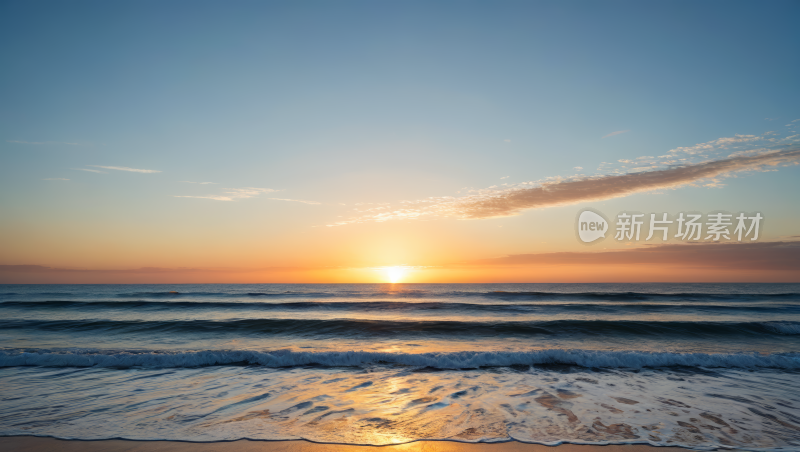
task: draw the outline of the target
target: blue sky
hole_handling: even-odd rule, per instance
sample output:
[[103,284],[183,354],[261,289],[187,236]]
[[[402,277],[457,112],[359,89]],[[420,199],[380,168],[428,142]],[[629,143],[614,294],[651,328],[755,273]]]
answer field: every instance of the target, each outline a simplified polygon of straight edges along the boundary
[[[273,237],[258,242],[337,240],[313,229],[356,216],[352,205],[464,195],[465,190],[578,174],[594,175],[601,163],[667,154],[671,150],[738,135],[787,138],[800,129],[800,64],[800,3],[794,1],[608,2],[197,2],[75,2],[5,1],[0,4],[0,162],[0,233],[21,237],[8,263],[68,264],[70,255],[84,265],[122,265],[114,259],[84,259],[76,255],[109,230],[125,231],[132,243],[143,244],[158,234],[199,242],[210,236]],[[605,202],[607,211],[762,210],[773,218],[772,238],[797,233],[798,166],[726,179],[724,188],[685,187],[660,194],[638,194]],[[542,229],[535,239],[523,235],[536,224],[570,221],[576,208],[530,209],[513,217],[440,227],[473,242],[477,236],[492,244],[472,255],[536,251],[542,242],[558,243],[550,251],[578,246],[557,235],[557,226]],[[57,259],[44,252],[29,256],[24,249],[38,245],[34,229],[64,250]],[[375,226],[374,234],[403,235],[401,226]],[[136,265],[163,259],[154,251],[135,260]],[[516,230],[507,238],[493,235],[498,225]],[[240,195],[245,187],[272,189],[248,197]],[[150,173],[105,169],[100,166],[154,170]],[[304,260],[279,253],[272,260]],[[230,187],[237,195],[229,202],[209,198],[230,197]],[[74,227],[74,235],[58,235]],[[269,198],[316,202],[310,204]]]

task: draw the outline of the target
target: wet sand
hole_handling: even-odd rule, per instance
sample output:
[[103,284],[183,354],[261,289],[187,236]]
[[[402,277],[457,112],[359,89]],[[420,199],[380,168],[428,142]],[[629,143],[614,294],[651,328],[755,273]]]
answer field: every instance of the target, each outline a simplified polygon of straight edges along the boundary
[[191,442],[157,441],[102,440],[94,441],[66,440],[24,436],[0,437],[0,450],[8,452],[47,452],[51,451],[68,452],[262,452],[548,452],[656,452],[684,452],[688,449],[673,447],[655,447],[647,445],[614,445],[602,446],[565,444],[557,446],[557,451],[553,451],[553,446],[546,446],[513,442],[486,444],[462,443],[446,441],[422,441],[400,445],[382,446],[359,446],[311,443],[306,441],[255,441],[243,440],[227,442],[195,443]]

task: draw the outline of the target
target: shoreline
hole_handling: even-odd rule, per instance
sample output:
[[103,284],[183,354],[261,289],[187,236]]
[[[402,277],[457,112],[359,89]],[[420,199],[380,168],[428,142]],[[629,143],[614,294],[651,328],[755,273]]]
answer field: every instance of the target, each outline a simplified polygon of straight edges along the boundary
[[655,446],[644,444],[589,445],[568,443],[552,446],[514,441],[491,443],[469,443],[446,440],[421,440],[395,445],[355,445],[311,442],[306,440],[250,440],[246,439],[227,441],[201,442],[161,440],[104,439],[100,440],[64,439],[50,437],[28,436],[0,436],[0,450],[11,452],[42,452],[55,450],[66,452],[241,452],[368,452],[372,451],[389,452],[544,452],[553,448],[558,448],[560,452],[657,452],[684,452],[691,449],[678,446]]

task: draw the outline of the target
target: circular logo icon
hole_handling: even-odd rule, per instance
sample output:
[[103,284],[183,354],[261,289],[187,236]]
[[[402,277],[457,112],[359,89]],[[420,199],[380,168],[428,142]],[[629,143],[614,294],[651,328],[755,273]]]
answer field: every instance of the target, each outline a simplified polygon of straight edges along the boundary
[[584,209],[579,213],[576,224],[578,238],[584,243],[591,243],[605,237],[609,227],[609,223],[600,213],[590,209]]

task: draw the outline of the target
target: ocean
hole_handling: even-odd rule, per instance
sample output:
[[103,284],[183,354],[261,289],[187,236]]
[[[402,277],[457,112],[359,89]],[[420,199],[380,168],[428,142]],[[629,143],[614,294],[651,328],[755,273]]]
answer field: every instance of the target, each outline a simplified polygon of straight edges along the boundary
[[207,284],[203,285],[0,285],[0,435],[31,435],[64,438],[204,441],[305,439],[314,442],[379,445],[428,440],[475,442],[518,441],[543,444],[645,444],[703,449],[800,450],[800,284]]

